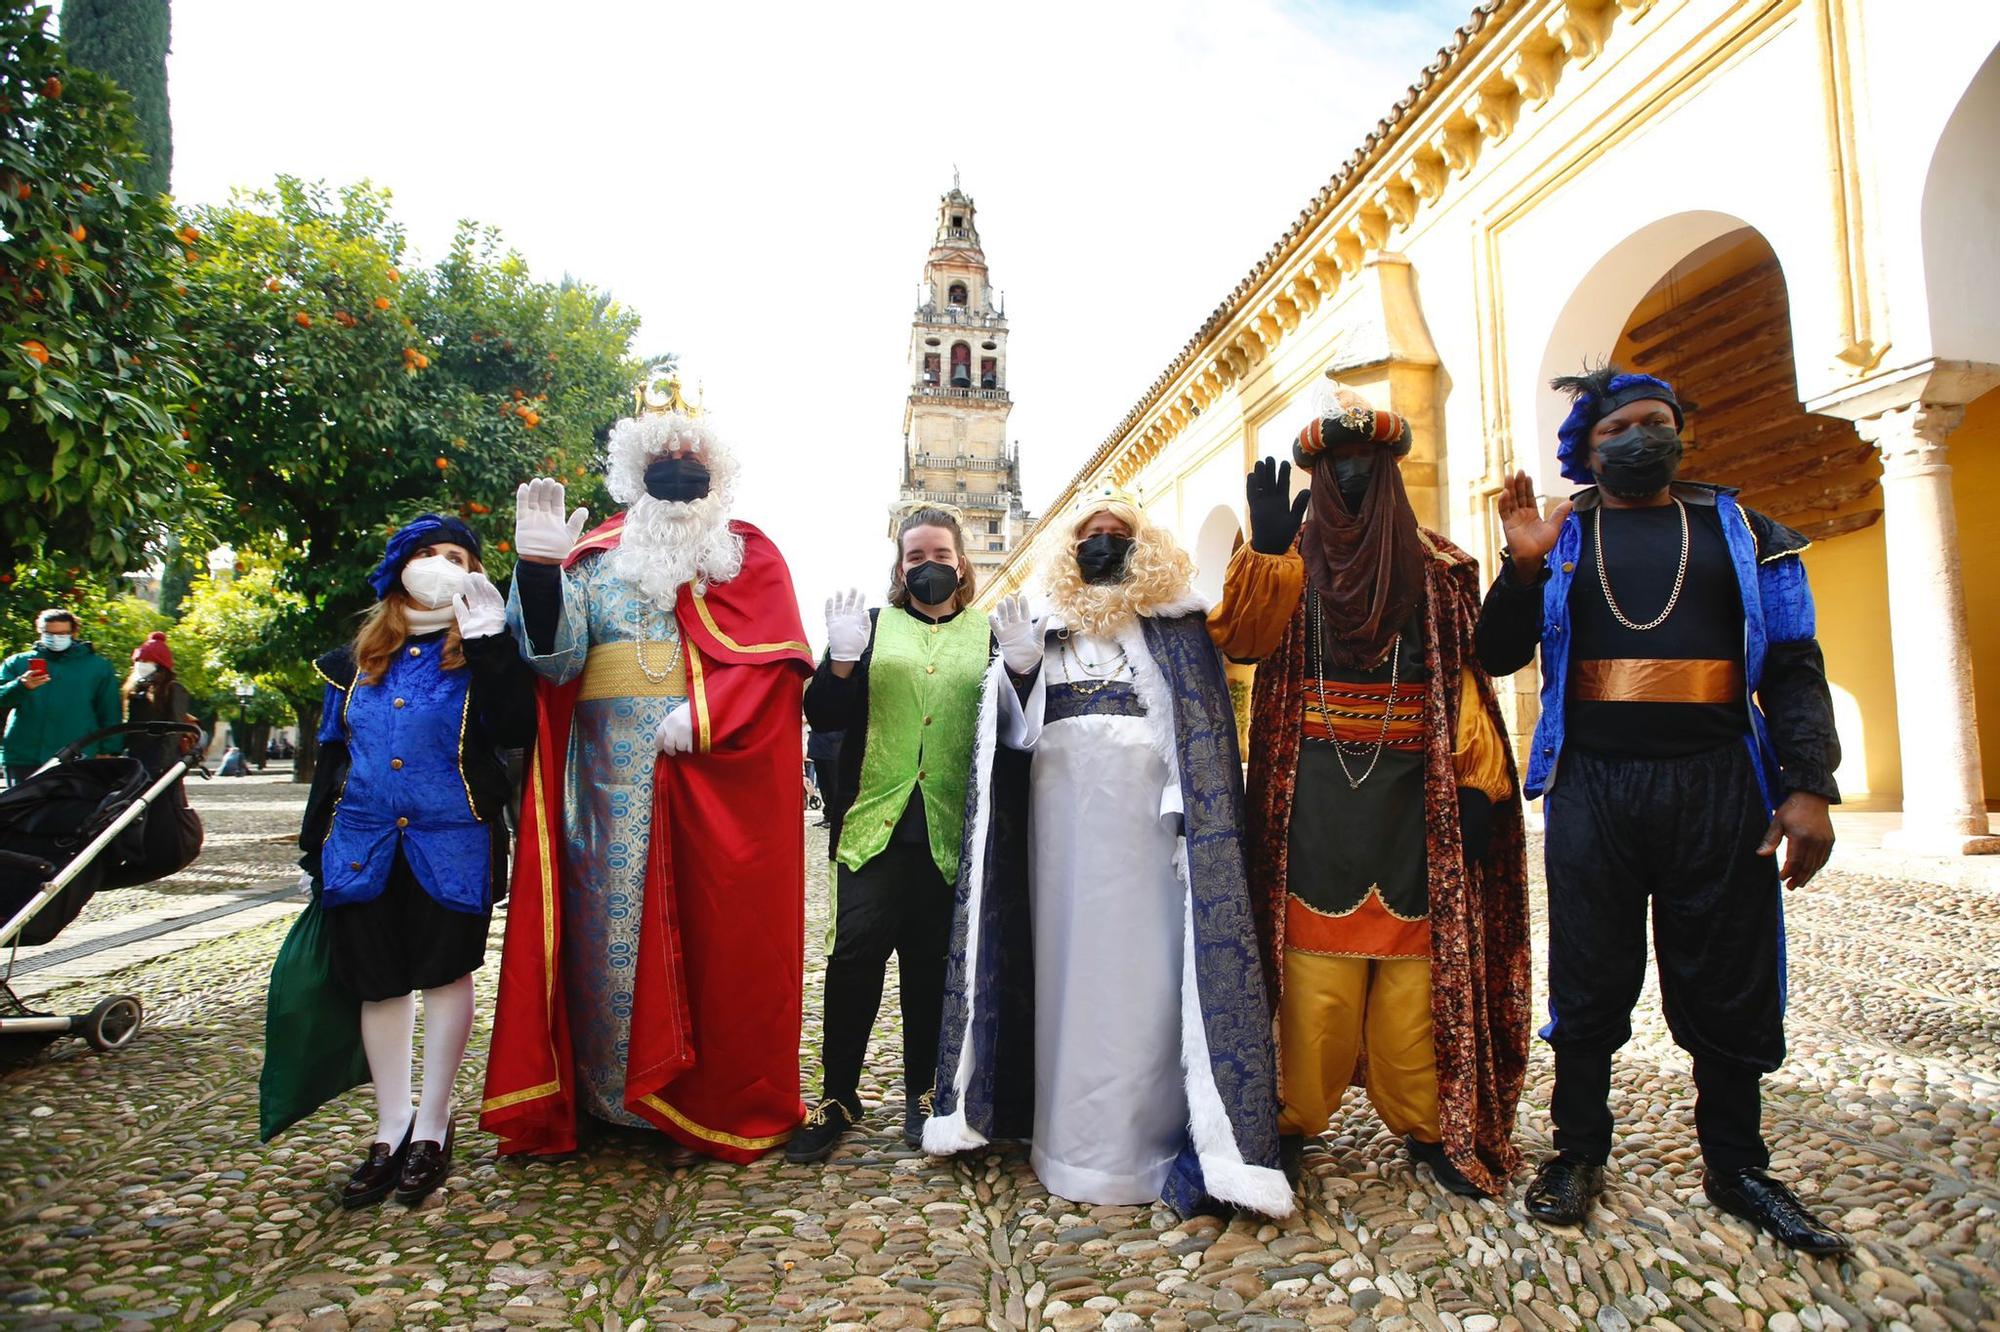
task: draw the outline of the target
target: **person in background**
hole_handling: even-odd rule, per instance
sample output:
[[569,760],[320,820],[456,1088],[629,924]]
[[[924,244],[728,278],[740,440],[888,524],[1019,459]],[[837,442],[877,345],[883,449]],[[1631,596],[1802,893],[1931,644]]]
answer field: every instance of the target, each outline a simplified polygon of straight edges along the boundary
[[[121,711],[118,680],[114,667],[79,637],[76,616],[64,609],[47,609],[36,618],[38,641],[32,649],[11,655],[0,663],[0,711],[7,714],[4,737],[0,737],[0,761],[10,785],[23,780],[65,747],[88,734],[120,723]],[[91,745],[85,755],[123,752],[122,738],[111,737]]]
[[[132,654],[132,669],[123,687],[127,723],[161,722],[192,723],[191,698],[175,673],[172,653],[165,634],[155,630]],[[158,737],[136,735],[127,738],[127,752],[143,761],[150,772],[159,773],[191,746],[194,737],[181,734]]]
[[835,816],[833,801],[844,731],[809,730],[806,750],[811,780],[822,796],[822,807],[819,818],[813,826],[829,827]]

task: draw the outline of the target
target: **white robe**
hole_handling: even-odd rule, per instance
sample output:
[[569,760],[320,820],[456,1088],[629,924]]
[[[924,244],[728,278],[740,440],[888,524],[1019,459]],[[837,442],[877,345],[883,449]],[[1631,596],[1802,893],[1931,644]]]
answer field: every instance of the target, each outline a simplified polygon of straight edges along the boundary
[[[1184,893],[1174,859],[1179,838],[1180,787],[1157,742],[1162,718],[1082,715],[1043,725],[1034,741],[1030,800],[1031,880],[1035,967],[1036,1078],[1032,1166],[1051,1194],[1091,1204],[1135,1204],[1157,1199],[1185,1139],[1190,1112],[1181,1069]],[[1079,679],[1135,680],[1118,642],[1074,634],[1066,640],[1051,635],[1041,677],[1048,687]],[[1125,638],[1124,649],[1145,651],[1135,634]],[[1077,658],[1100,665],[1101,674],[1083,669]]]

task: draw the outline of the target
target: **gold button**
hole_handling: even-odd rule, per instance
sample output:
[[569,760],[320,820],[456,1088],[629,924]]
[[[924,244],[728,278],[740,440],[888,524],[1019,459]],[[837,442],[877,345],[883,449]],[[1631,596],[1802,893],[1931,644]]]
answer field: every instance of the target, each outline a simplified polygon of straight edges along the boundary
[[920,781],[927,779],[927,772],[921,768],[917,776]]
[[1564,561],[1562,568],[1563,572],[1568,573],[1573,572],[1575,567],[1574,562],[1568,561]]
[[393,700],[393,706],[400,709],[406,706],[406,699],[400,697]]
[[882,822],[884,827],[892,827],[892,820],[885,818]]
[[409,826],[409,819],[406,817],[400,817],[397,821],[397,826],[400,828],[405,828]]
[[930,715],[926,715],[923,719],[923,726],[929,726],[932,724],[933,719]]
[[926,674],[936,674],[936,667],[933,665],[926,665]]
[[393,758],[390,765],[393,770],[399,770],[404,766],[403,761],[399,758]]
[[413,658],[421,656],[421,649],[417,647],[411,647],[409,650],[409,655]]
[[929,631],[933,634],[940,632],[940,626],[936,624],[932,624]]
[[362,867],[362,862],[354,861],[350,863],[350,869],[359,871]]

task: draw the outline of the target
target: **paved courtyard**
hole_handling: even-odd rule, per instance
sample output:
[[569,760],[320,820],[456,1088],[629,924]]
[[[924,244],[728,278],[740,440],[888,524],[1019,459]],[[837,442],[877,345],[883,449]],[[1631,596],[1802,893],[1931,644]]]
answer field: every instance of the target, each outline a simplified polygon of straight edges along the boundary
[[[606,1133],[575,1160],[504,1164],[472,1123],[482,1070],[483,1024],[460,1083],[459,1162],[448,1188],[420,1207],[341,1213],[330,1194],[374,1124],[369,1092],[361,1088],[265,1147],[255,1137],[264,976],[298,900],[284,893],[302,791],[275,775],[196,787],[212,835],[203,862],[168,884],[102,896],[54,947],[110,940],[108,948],[19,978],[41,1006],[80,1011],[108,992],[143,996],[149,1026],[129,1048],[103,1057],[70,1040],[0,1074],[0,1325],[28,1328],[583,1328],[611,1332],[667,1327],[829,1326],[1121,1329],[1350,1327],[1355,1332],[1591,1332],[2000,1328],[2000,865],[1894,859],[1855,836],[1819,883],[1790,899],[1792,1058],[1768,1084],[1767,1121],[1780,1171],[1860,1242],[1850,1261],[1795,1259],[1700,1199],[1685,1058],[1671,1045],[1650,989],[1616,1082],[1622,1136],[1604,1203],[1582,1231],[1547,1232],[1525,1219],[1517,1195],[1482,1203],[1448,1197],[1415,1173],[1363,1104],[1351,1105],[1309,1165],[1308,1206],[1283,1224],[1205,1217],[1182,1223],[1154,1206],[1090,1208],[1047,1195],[1017,1149],[943,1162],[902,1148],[896,1114],[880,1114],[826,1166],[790,1167],[776,1154],[746,1169],[694,1162],[647,1136]],[[1546,1150],[1549,1062],[1538,1045],[1520,1133],[1531,1156]],[[900,1107],[890,998],[863,1098]],[[134,942],[135,925],[242,904],[193,928]],[[818,938],[827,900],[817,833],[807,938]],[[813,958],[807,1000],[810,1051],[820,975]],[[490,1006],[500,931],[479,986]]]

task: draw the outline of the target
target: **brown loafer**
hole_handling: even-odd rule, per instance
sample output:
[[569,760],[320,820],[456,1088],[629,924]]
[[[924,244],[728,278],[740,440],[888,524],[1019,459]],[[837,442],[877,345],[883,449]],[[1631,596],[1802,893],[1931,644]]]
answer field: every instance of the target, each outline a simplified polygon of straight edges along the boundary
[[445,1182],[449,1174],[455,1137],[455,1128],[448,1125],[443,1143],[421,1139],[411,1145],[394,1194],[395,1200],[408,1206],[415,1206]]
[[340,1195],[341,1206],[346,1209],[357,1209],[378,1203],[398,1186],[411,1145],[410,1137],[411,1129],[406,1129],[401,1143],[393,1147],[385,1141],[374,1141],[367,1157],[351,1174]]

